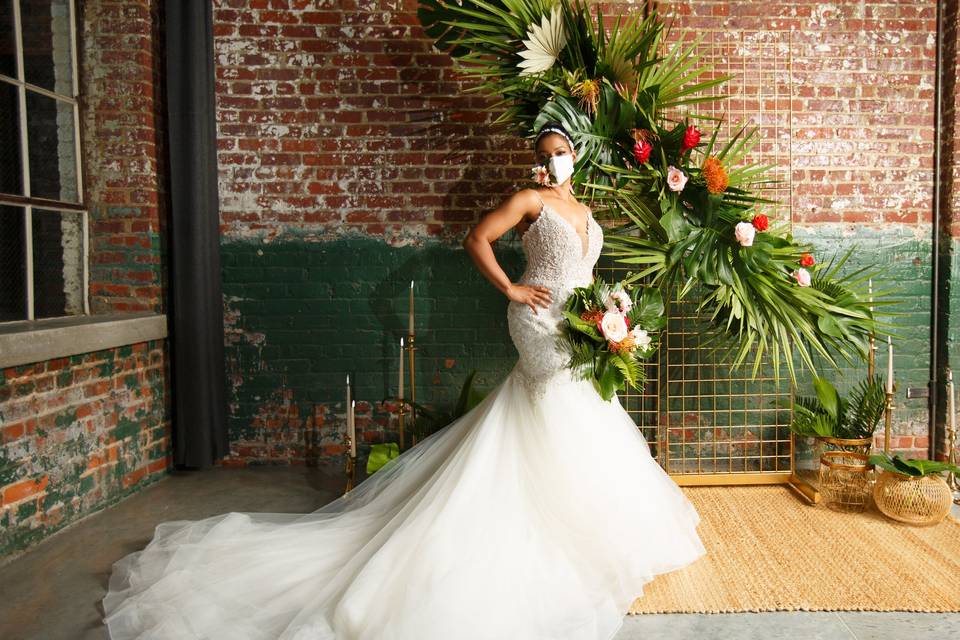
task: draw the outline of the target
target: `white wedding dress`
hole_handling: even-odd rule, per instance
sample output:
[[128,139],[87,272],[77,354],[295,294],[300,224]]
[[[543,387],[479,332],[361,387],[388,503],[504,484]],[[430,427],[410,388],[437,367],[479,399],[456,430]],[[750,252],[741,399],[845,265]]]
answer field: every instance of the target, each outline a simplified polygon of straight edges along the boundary
[[589,381],[572,378],[555,340],[560,308],[573,287],[588,284],[602,245],[602,228],[590,215],[585,239],[566,219],[546,205],[521,239],[528,263],[520,282],[545,284],[553,292],[552,306],[535,314],[526,304],[508,304],[509,332],[520,356],[514,368],[475,408],[402,453],[347,494],[308,514],[230,512],[199,520],[162,522],[146,548],[115,561],[103,605],[111,639],[317,640],[609,640],[617,633],[633,600],[656,575],[684,567],[706,553],[696,529],[700,517],[682,491],[651,456],[646,440],[616,398],[604,402]]

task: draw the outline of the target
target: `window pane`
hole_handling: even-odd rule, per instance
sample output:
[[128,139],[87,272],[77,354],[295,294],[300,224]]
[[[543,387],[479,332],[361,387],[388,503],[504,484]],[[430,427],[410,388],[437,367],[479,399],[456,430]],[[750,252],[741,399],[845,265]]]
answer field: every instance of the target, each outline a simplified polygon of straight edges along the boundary
[[26,2],[20,1],[25,81],[72,98],[72,74],[71,37],[69,15],[69,0],[30,0]]
[[28,146],[31,196],[78,203],[75,151],[74,109],[72,105],[29,90],[27,96]]
[[82,213],[50,211],[34,208],[32,215],[33,270],[35,319],[83,313],[83,272]]
[[23,320],[27,318],[26,292],[26,270],[24,224],[24,213],[23,208],[0,205],[0,321]]
[[16,68],[16,49],[14,27],[14,21],[12,7],[12,0],[0,0],[0,73],[15,78],[17,77]]
[[22,168],[20,152],[19,112],[18,89],[13,85],[0,81],[0,193],[23,195],[22,174]]

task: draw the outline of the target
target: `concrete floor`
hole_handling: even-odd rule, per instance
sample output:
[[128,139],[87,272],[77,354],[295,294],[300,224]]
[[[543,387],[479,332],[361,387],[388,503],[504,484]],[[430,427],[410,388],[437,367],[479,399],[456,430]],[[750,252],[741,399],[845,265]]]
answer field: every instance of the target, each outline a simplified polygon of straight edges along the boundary
[[[204,472],[177,472],[113,507],[87,517],[0,567],[0,637],[4,640],[104,640],[108,637],[100,622],[100,605],[113,561],[146,545],[158,522],[177,519],[196,519],[231,511],[303,513],[314,510],[336,497],[341,489],[339,475],[330,470],[266,467],[243,469],[216,469]],[[887,639],[960,637],[960,614],[940,614],[853,612],[771,612],[736,614],[668,614],[627,616],[615,640],[648,640],[653,638],[762,640],[786,639]],[[954,514],[960,517],[960,506],[954,506]]]

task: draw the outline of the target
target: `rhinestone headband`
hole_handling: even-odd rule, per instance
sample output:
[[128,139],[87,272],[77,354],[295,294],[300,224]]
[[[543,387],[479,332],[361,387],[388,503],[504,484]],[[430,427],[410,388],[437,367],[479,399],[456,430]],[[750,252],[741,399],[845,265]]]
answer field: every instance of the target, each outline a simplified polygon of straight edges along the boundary
[[559,134],[565,138],[568,142],[571,150],[575,149],[575,145],[569,135],[564,132],[563,130],[556,127],[549,126],[542,129],[538,135],[534,142],[535,147],[540,138],[549,133],[555,133]]

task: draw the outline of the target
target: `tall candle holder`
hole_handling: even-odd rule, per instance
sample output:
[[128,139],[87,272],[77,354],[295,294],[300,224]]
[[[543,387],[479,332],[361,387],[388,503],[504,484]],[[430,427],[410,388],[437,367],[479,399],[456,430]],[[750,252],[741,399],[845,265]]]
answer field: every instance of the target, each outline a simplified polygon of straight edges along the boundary
[[890,438],[892,421],[892,417],[894,406],[894,393],[888,389],[885,393],[886,401],[885,405],[884,426],[884,452],[889,454],[890,448]]
[[[953,465],[957,464],[956,437],[957,439],[956,418],[955,393],[952,370],[948,368],[947,373],[948,412],[947,421],[947,462]],[[960,504],[960,479],[954,471],[949,471],[947,475],[946,481],[952,492],[954,504]]]
[[345,495],[353,489],[355,483],[356,455],[352,454],[352,439],[348,433],[345,438],[345,443],[347,447],[346,465],[345,469],[346,483],[344,494]]
[[[410,396],[410,422],[412,426],[415,422],[415,406],[416,398],[415,375],[415,334],[411,331],[407,336],[407,344],[409,364]],[[400,427],[400,450],[404,449],[405,438],[402,421]],[[412,437],[412,445],[416,445],[416,434],[414,433]]]

